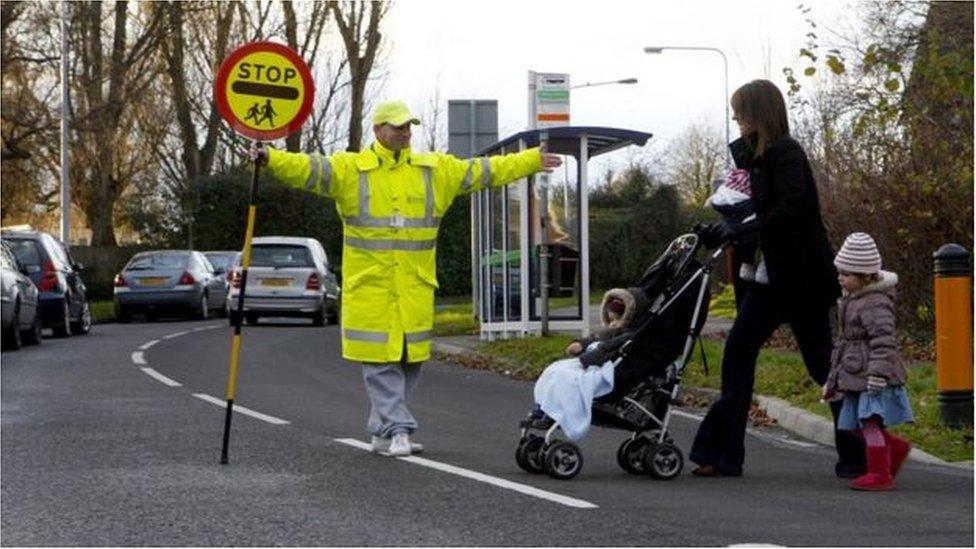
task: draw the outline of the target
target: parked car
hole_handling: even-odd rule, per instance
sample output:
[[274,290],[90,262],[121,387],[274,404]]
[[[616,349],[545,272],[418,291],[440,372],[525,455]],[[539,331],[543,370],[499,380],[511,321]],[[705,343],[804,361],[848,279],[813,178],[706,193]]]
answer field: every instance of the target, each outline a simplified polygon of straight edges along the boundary
[[66,247],[58,240],[49,234],[37,231],[4,231],[1,235],[20,264],[39,290],[40,307],[43,328],[51,328],[56,337],[88,334],[92,326],[92,315],[86,287],[81,275],[83,266],[75,262]]
[[[233,270],[233,268],[241,254],[239,251],[205,251],[204,254],[210,262],[214,269],[215,274],[221,275],[225,280],[227,291],[229,292]],[[222,315],[227,316],[229,313],[230,300],[226,299]]]
[[116,319],[120,322],[129,322],[133,314],[145,314],[151,317],[160,314],[189,312],[197,318],[207,319],[212,311],[220,313],[225,310],[226,282],[222,276],[215,273],[211,264],[201,252],[184,250],[155,250],[135,254],[115,278],[114,285],[114,306]]
[[[320,242],[314,238],[273,236],[253,238],[243,314],[249,324],[256,324],[260,316],[287,316],[308,317],[312,319],[313,325],[320,326],[338,321],[340,288],[325,251]],[[238,312],[238,298],[240,291],[242,266],[240,257],[233,272],[230,296],[231,321],[232,325]]]
[[26,269],[19,264],[13,253],[3,242],[0,246],[0,308],[3,348],[7,350],[16,350],[24,344],[36,344],[41,341],[42,323],[39,308],[39,290],[26,273]]

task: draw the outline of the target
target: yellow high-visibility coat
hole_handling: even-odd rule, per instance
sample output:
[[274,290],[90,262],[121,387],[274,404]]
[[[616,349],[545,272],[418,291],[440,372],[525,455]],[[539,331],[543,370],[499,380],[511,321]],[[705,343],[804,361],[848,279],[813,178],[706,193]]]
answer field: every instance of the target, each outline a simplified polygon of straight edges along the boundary
[[415,153],[406,148],[396,155],[377,141],[362,152],[340,152],[327,157],[316,154],[290,153],[269,149],[268,170],[282,182],[333,198],[344,227],[341,305],[342,353],[347,360],[375,363],[400,362],[405,342],[408,362],[418,362],[430,359],[436,280],[436,243],[440,221],[458,194],[469,194],[490,186],[501,186],[542,170],[541,150],[535,148],[512,154],[463,160],[444,153]]

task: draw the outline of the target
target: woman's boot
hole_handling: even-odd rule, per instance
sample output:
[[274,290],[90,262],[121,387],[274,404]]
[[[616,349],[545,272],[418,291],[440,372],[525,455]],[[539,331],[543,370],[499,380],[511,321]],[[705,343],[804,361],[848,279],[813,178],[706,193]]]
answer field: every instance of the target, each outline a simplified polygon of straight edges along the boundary
[[866,451],[868,472],[852,481],[849,485],[851,489],[870,491],[881,491],[890,490],[893,486],[893,482],[891,474],[891,457],[890,446],[867,446]]
[[883,433],[887,447],[890,447],[890,459],[891,463],[890,472],[891,477],[894,478],[898,473],[902,465],[907,458],[910,452],[912,446],[909,442],[892,434],[886,430]]

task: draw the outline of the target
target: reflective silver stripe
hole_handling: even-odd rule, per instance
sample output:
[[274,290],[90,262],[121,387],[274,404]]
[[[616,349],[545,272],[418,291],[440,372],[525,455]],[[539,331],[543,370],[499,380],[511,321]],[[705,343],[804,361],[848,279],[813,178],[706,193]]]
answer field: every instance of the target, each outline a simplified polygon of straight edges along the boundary
[[439,223],[439,219],[435,219],[434,214],[435,203],[434,190],[432,183],[431,169],[425,165],[422,170],[424,176],[425,184],[426,201],[425,204],[425,219],[426,227],[436,227]]
[[482,186],[486,188],[489,184],[491,179],[491,170],[489,158],[485,157],[480,157],[482,167],[481,182]]
[[348,217],[344,220],[347,225],[361,227],[376,227],[437,228],[440,223],[440,218],[433,217],[435,204],[431,179],[430,168],[423,166],[426,190],[425,218],[404,217],[398,214],[393,216],[383,217],[377,217],[369,215],[369,197],[368,172],[360,171],[359,194],[359,211],[356,217]]
[[468,166],[464,178],[462,182],[462,190],[466,192],[466,191],[470,190],[472,181],[472,173],[474,162],[473,158],[472,160],[468,160]]
[[375,332],[359,330],[344,329],[343,334],[346,339],[352,340],[373,342],[380,343],[386,343],[388,340],[388,334],[385,332]]
[[321,169],[322,158],[317,154],[312,154],[308,156],[311,169],[310,175],[306,182],[305,189],[309,191],[313,191],[318,182]]
[[406,332],[405,337],[407,343],[416,343],[424,341],[431,339],[433,334],[431,330],[419,332],[407,333]]
[[356,248],[371,250],[389,250],[416,251],[434,249],[436,246],[436,239],[415,241],[405,240],[379,239],[364,239],[346,236],[345,240],[345,244]]
[[320,160],[322,172],[322,179],[321,192],[324,194],[328,194],[330,189],[332,174],[332,169],[331,164],[327,158],[317,155]]

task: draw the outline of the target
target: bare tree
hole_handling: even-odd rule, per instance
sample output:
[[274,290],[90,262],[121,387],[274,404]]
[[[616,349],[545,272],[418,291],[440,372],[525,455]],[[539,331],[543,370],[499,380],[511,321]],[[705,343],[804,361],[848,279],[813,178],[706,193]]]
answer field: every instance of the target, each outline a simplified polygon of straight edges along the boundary
[[[339,29],[346,51],[351,81],[349,121],[349,135],[347,151],[359,151],[362,144],[362,121],[364,116],[365,90],[381,44],[380,22],[388,12],[391,3],[378,1],[362,2],[342,0],[330,0],[329,5]],[[364,21],[368,10],[368,20]]]
[[[104,3],[98,2],[73,4],[75,24],[78,34],[76,60],[78,72],[75,76],[80,93],[74,103],[75,131],[90,159],[89,173],[74,172],[73,187],[78,205],[85,211],[91,228],[93,245],[115,245],[114,220],[116,202],[129,183],[122,153],[130,128],[126,126],[134,106],[147,99],[145,92],[157,75],[153,59],[164,27],[162,18],[149,9],[136,12],[148,16],[144,22],[130,18],[128,1],[115,2],[111,20],[111,45],[106,49],[103,43]],[[128,32],[133,29],[138,32],[131,41]]]
[[704,124],[699,124],[688,127],[683,134],[676,138],[669,148],[673,153],[666,159],[666,170],[668,174],[668,182],[675,185],[684,203],[701,206],[712,192],[712,182],[719,176],[724,157],[722,139],[716,130]]

